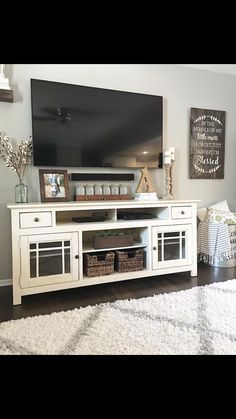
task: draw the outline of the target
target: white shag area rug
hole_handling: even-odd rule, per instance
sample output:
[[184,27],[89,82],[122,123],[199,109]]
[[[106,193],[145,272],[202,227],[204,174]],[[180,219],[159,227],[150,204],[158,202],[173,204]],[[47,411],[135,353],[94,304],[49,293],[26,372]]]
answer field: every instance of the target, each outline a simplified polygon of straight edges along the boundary
[[141,299],[123,300],[62,312],[16,320],[0,323],[0,355],[7,355],[27,354],[32,355],[56,355],[73,354],[112,355],[121,354],[128,355],[141,354],[193,354],[205,355],[220,354],[236,354],[236,279],[228,281],[189,289],[184,291],[174,292]]

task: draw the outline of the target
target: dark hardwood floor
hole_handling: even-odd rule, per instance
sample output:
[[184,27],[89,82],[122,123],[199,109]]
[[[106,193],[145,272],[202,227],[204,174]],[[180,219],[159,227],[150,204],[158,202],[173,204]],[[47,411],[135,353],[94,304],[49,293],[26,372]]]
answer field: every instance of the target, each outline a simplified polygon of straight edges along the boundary
[[199,262],[198,276],[192,279],[189,272],[152,277],[114,283],[100,284],[92,286],[52,292],[23,297],[21,306],[12,306],[12,286],[0,287],[0,322],[25,317],[45,314],[49,314],[53,312],[64,311],[96,304],[114,301],[118,299],[124,299],[148,297],[156,294],[182,290],[215,282],[225,281],[236,277],[236,268],[219,268],[211,267]]

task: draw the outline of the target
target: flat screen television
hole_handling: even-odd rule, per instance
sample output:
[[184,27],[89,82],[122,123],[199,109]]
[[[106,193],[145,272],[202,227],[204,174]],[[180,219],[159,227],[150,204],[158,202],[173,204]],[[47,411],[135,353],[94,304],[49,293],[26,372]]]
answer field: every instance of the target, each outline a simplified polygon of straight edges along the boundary
[[32,138],[33,142],[33,157],[35,166],[93,167],[142,168],[140,167],[162,168],[163,136],[163,97],[154,95],[121,91],[34,79],[31,79]]

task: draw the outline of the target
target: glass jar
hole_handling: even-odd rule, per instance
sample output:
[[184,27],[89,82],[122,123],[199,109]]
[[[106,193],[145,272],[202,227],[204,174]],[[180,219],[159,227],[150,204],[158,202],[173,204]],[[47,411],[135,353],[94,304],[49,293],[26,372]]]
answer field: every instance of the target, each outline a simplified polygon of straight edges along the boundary
[[94,188],[95,192],[95,195],[102,195],[103,193],[102,186],[100,184],[96,184]]
[[77,185],[76,186],[76,195],[85,195],[85,189],[84,185],[80,184],[79,184]]
[[20,180],[18,184],[15,187],[15,202],[18,203],[27,203],[28,201],[28,190],[27,185],[26,185]]
[[119,187],[119,192],[121,195],[125,195],[128,194],[128,189],[127,185],[123,184],[122,183]]
[[103,185],[103,194],[106,195],[110,195],[111,191],[110,190],[110,185]]
[[92,184],[87,184],[85,189],[86,193],[86,195],[94,195],[94,188]]
[[112,186],[111,184],[111,194],[114,195],[118,195],[119,193],[119,188],[117,184],[113,184]]

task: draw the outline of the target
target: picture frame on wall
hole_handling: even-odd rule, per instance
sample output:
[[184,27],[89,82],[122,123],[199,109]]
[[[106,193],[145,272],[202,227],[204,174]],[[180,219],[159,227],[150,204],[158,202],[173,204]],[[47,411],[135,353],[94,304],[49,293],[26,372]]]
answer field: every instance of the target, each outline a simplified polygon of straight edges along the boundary
[[43,169],[39,169],[40,192],[41,196],[41,202],[64,202],[69,201],[69,179],[67,170],[59,170],[49,169],[45,170]]

